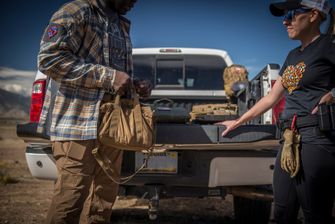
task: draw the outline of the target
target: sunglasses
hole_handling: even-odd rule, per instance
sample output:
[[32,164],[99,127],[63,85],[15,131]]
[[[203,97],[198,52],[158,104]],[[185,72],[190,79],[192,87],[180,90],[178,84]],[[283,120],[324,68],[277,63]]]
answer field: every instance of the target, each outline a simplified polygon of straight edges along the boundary
[[300,8],[296,9],[287,11],[288,12],[284,15],[283,20],[286,21],[292,21],[295,16],[301,14],[309,12],[313,9],[310,8]]

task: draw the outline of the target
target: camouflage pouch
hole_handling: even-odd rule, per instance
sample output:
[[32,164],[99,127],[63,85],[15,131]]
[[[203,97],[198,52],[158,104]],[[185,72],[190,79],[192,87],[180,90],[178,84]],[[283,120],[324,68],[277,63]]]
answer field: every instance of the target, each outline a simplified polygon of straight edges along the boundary
[[205,121],[210,121],[215,122],[224,120],[229,119],[235,119],[237,116],[237,105],[235,104],[203,104],[201,105],[195,105],[192,107],[192,111],[190,113],[190,121],[200,121],[198,120]]
[[224,82],[224,88],[227,98],[229,99],[234,96],[232,89],[233,84],[237,82],[241,82],[248,81],[248,72],[246,68],[244,66],[240,65],[231,65],[224,70],[223,78]]

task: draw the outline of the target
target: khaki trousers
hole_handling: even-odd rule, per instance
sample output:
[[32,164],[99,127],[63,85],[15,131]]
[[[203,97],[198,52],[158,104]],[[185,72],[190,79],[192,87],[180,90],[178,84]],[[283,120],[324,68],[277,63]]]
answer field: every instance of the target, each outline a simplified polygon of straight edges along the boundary
[[[118,193],[118,185],[110,180],[98,164],[91,152],[98,144],[98,140],[88,140],[84,141],[75,141],[53,142],[53,152],[58,172],[58,178],[55,185],[54,193],[47,217],[47,223],[61,223],[74,224],[79,223],[83,224],[90,223],[110,223],[110,218],[114,202]],[[112,162],[112,167],[118,175],[115,179],[119,179],[122,159],[122,151],[105,147],[100,145],[98,150],[107,156]]]

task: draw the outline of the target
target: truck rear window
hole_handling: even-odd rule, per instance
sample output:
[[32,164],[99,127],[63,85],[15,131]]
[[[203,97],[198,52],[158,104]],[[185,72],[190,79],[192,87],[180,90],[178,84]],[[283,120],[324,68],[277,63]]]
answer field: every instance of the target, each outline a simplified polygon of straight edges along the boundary
[[142,79],[147,79],[152,82],[156,89],[175,89],[173,88],[192,90],[223,90],[223,71],[227,66],[224,60],[220,56],[200,55],[133,55],[134,63],[134,75]]

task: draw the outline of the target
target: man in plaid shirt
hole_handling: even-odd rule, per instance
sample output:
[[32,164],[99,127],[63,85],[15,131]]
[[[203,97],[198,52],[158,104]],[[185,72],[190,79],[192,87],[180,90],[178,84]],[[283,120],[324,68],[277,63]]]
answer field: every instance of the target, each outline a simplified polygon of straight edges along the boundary
[[[132,8],[137,0],[76,0],[62,6],[53,16],[43,36],[38,57],[38,66],[40,71],[60,85],[53,102],[51,98],[51,86],[48,87],[41,116],[38,127],[38,131],[48,131],[53,145],[53,152],[58,172],[58,176],[51,205],[47,217],[47,223],[109,223],[113,204],[118,192],[118,185],[107,178],[90,151],[99,146],[99,151],[109,157],[112,166],[119,178],[122,159],[122,151],[101,146],[97,139],[97,132],[99,121],[99,108],[102,103],[112,99],[115,93],[125,94],[131,81],[132,71],[132,47],[129,35],[130,22],[123,16]],[[134,82],[137,92],[143,97],[150,96],[150,84],[146,81]],[[48,117],[52,118],[50,130],[46,130],[46,121]]]

